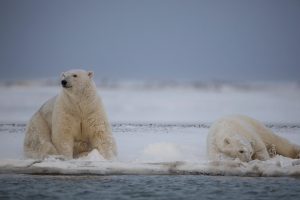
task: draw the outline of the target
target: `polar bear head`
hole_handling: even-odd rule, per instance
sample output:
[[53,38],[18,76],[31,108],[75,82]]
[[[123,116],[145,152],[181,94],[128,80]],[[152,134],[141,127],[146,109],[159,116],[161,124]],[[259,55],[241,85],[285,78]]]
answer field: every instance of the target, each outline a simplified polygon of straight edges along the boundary
[[247,162],[253,159],[252,158],[254,152],[253,148],[254,142],[249,140],[241,135],[237,134],[232,134],[234,135],[228,135],[222,139],[221,144],[218,145],[221,152],[228,156],[232,158],[239,158],[241,161],[246,162]]
[[92,77],[93,79],[93,72],[89,71],[81,70],[77,69],[79,70],[70,70],[62,73],[61,76],[61,85],[65,91],[76,94],[79,94],[83,92],[83,90],[93,83]]

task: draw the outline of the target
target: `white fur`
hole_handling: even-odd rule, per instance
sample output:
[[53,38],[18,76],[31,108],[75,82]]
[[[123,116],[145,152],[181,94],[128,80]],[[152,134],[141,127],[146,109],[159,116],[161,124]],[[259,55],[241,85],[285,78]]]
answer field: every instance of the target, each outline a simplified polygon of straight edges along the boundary
[[207,154],[210,159],[215,160],[226,158],[238,158],[242,161],[247,162],[254,159],[265,160],[270,158],[268,150],[274,151],[273,147],[276,149],[276,153],[287,157],[294,158],[299,158],[300,146],[295,144],[290,143],[287,139],[281,137],[275,134],[261,123],[260,122],[249,117],[244,116],[240,115],[235,115],[222,118],[213,124],[209,131],[207,139]]
[[104,158],[110,159],[117,155],[115,141],[112,135],[110,126],[103,107],[101,100],[98,96],[95,84],[92,78],[94,73],[81,70],[71,70],[62,74],[61,79],[67,81],[66,87],[63,87],[59,95],[48,100],[32,117],[27,126],[24,144],[24,151],[26,156],[32,158],[43,158],[49,155],[62,155],[69,159],[88,154],[92,149],[97,149]]

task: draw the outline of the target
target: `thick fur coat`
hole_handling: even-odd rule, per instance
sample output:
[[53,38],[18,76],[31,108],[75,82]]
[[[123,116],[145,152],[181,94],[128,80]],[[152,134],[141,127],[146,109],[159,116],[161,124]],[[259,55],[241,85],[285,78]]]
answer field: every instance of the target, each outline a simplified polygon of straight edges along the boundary
[[40,109],[33,115],[27,126],[24,147],[25,156],[32,158],[43,158],[49,155],[62,155],[68,159],[79,157],[87,154],[93,149],[97,149],[102,156],[107,159],[111,159],[116,156],[117,152],[115,140],[112,135],[110,126],[100,98],[97,94],[97,90],[93,79],[93,73],[82,70],[71,70],[62,74],[61,79],[62,89],[59,95],[52,98],[42,105]]
[[242,161],[247,162],[255,159],[262,160],[266,160],[275,154],[278,154],[286,157],[295,158],[299,158],[300,146],[290,142],[286,139],[275,134],[268,128],[258,121],[249,117],[240,115],[235,115],[222,118],[213,124],[209,131],[207,139],[207,153],[209,158],[213,160],[228,158],[238,158]]

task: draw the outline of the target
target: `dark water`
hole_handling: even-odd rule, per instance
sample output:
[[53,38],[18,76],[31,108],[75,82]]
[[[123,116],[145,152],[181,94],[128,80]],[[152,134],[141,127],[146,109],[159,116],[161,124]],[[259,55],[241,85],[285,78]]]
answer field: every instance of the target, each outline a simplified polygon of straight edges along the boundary
[[225,177],[181,175],[182,176],[44,176],[22,175],[3,175],[0,175],[0,199],[81,199],[85,200],[94,199],[171,199],[242,199],[285,199],[300,199],[300,179],[294,178],[262,178],[240,177]]

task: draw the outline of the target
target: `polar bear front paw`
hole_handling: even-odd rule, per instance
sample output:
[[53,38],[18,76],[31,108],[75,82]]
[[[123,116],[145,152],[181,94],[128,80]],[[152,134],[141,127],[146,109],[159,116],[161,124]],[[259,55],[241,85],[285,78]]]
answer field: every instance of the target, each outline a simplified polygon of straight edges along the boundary
[[277,155],[276,146],[277,145],[271,144],[269,145],[267,145],[267,149],[270,157],[272,158],[276,156]]
[[50,143],[48,142],[43,145],[41,150],[41,154],[45,156],[52,155],[58,155],[58,153],[55,147]]

